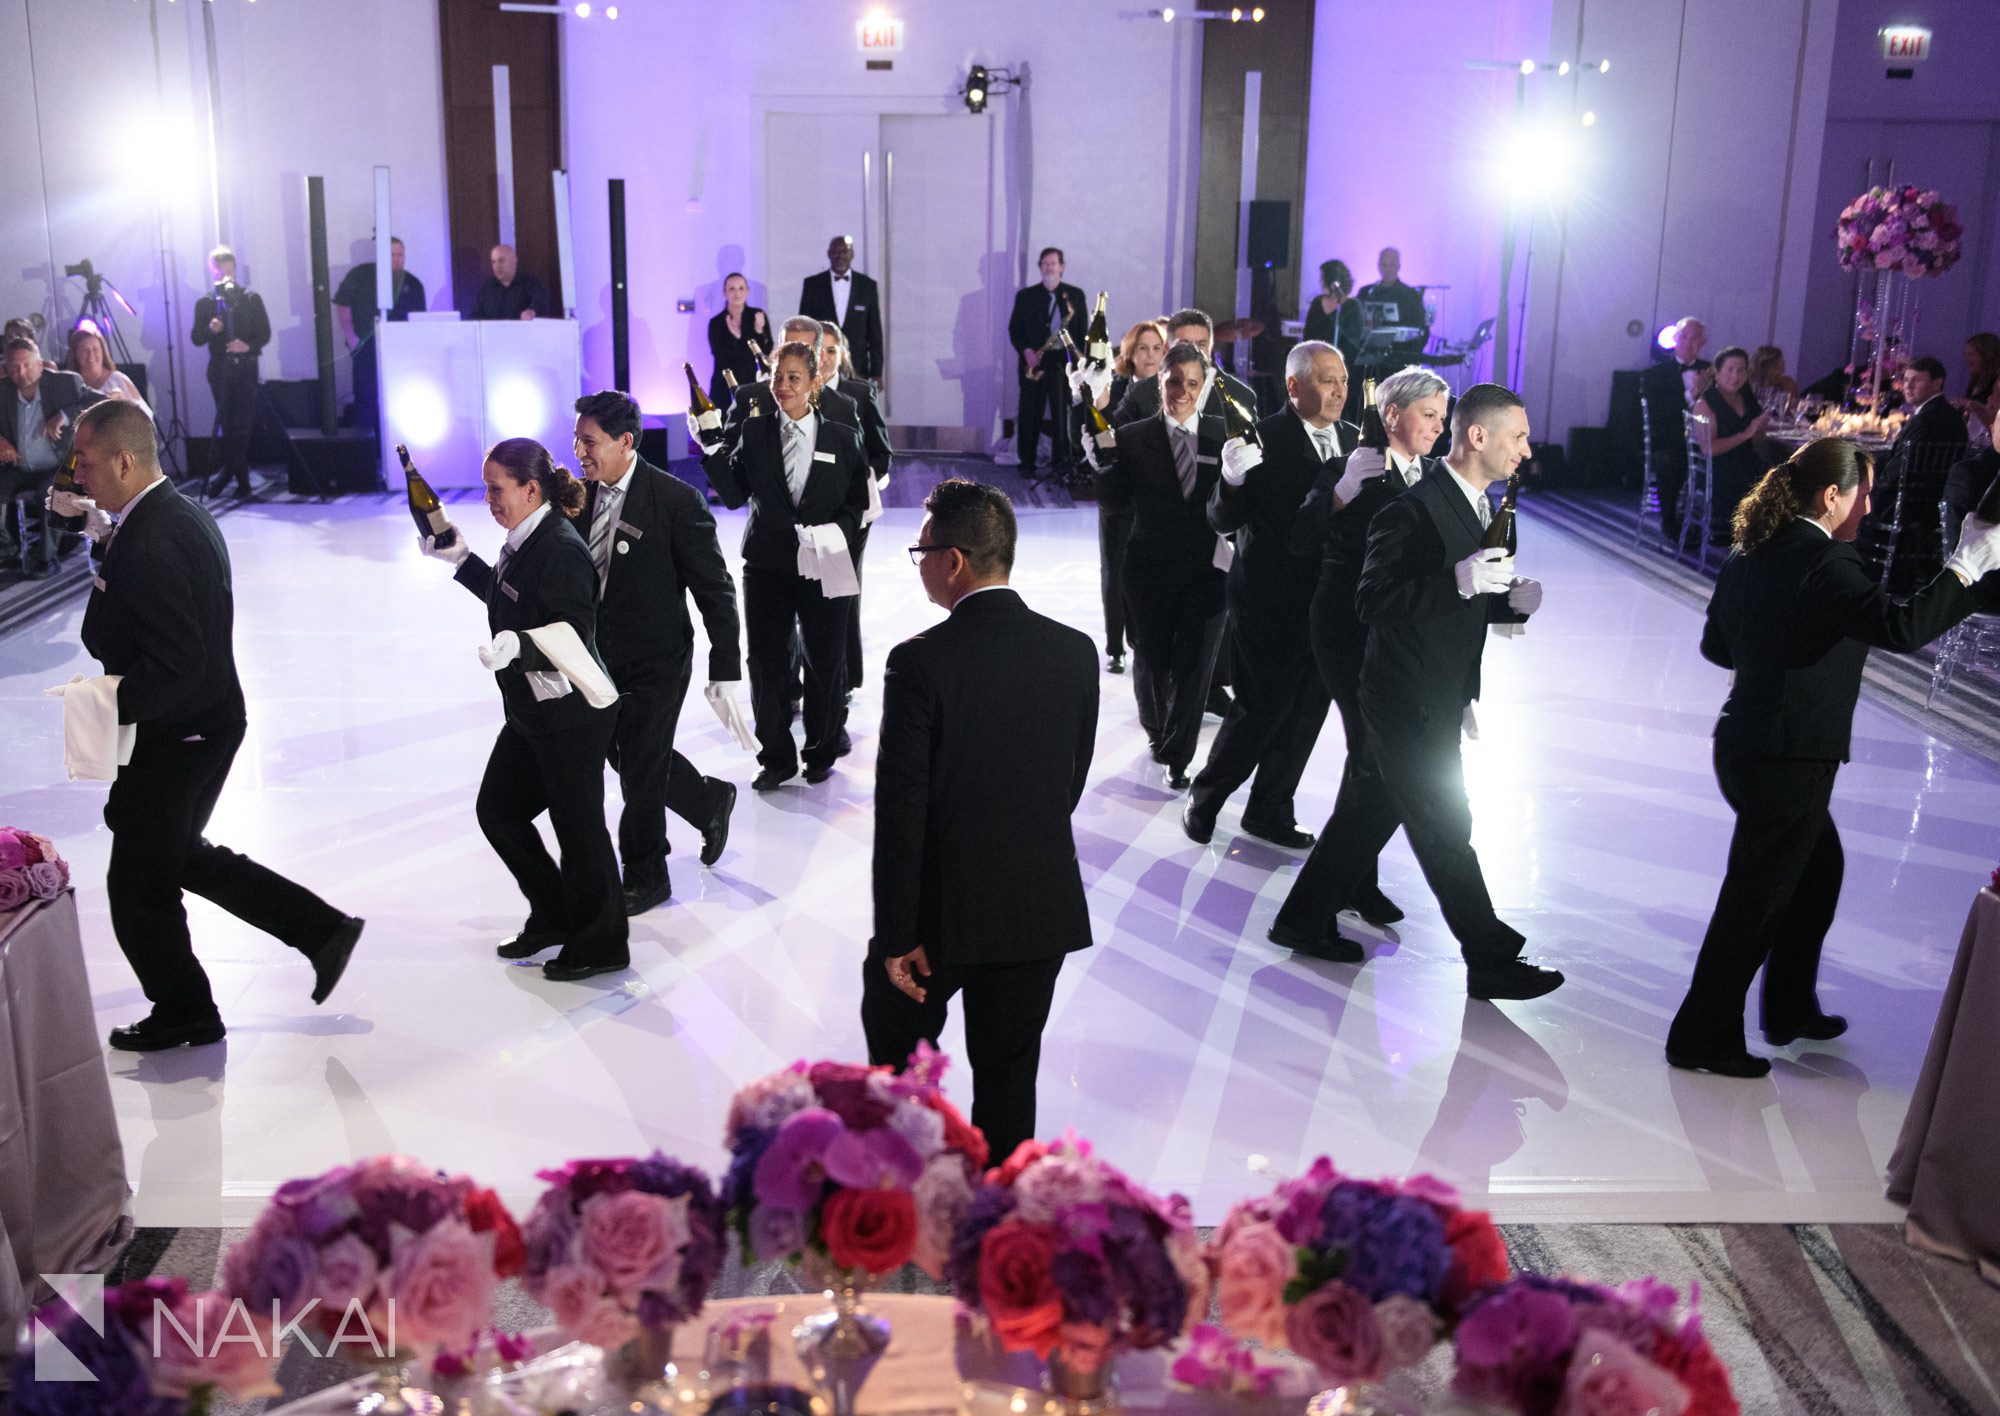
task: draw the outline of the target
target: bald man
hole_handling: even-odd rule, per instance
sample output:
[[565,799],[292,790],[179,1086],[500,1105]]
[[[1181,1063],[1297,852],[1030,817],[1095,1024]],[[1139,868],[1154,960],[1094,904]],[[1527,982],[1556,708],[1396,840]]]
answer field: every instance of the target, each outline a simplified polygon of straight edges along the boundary
[[498,243],[489,253],[491,277],[479,288],[471,318],[475,320],[531,320],[553,312],[546,289],[535,276],[519,272],[517,255],[513,247]]
[[1415,337],[1397,343],[1389,355],[1362,371],[1366,377],[1383,378],[1420,359],[1429,337],[1428,323],[1420,290],[1401,281],[1401,254],[1396,247],[1385,247],[1378,254],[1378,281],[1364,287],[1354,295],[1372,329],[1394,325],[1419,331]]

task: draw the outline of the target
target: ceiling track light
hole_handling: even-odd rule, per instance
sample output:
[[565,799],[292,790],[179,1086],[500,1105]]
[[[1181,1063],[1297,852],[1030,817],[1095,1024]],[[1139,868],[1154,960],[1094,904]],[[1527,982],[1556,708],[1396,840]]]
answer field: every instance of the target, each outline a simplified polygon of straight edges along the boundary
[[1240,23],[1247,20],[1252,23],[1262,23],[1267,15],[1262,5],[1246,9],[1237,6],[1227,10],[1209,10],[1205,9],[1181,10],[1169,7],[1124,12],[1124,18],[1153,19],[1173,24],[1176,20],[1189,21]]

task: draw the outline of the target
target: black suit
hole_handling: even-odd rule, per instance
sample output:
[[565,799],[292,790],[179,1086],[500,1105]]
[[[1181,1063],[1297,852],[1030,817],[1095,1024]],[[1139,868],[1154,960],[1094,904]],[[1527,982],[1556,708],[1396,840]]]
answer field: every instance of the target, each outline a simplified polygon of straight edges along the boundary
[[[864,455],[879,489],[885,487],[889,479],[893,453],[884,419],[873,386],[861,379],[841,378],[833,392],[842,395],[854,409]],[[859,690],[864,680],[860,625],[860,596],[858,592],[849,621],[847,661],[849,691]],[[870,528],[862,526],[852,547],[857,581],[861,580],[863,561]]]
[[[621,874],[625,888],[643,891],[667,883],[666,810],[700,826],[713,816],[726,784],[705,777],[674,746],[674,736],[692,674],[693,628],[686,601],[691,594],[703,617],[710,643],[708,678],[721,683],[741,679],[740,627],[734,586],[720,549],[715,521],[703,497],[687,484],[636,456],[613,520],[603,529],[597,626],[598,649],[621,696],[608,760],[619,774],[624,804],[619,827]],[[611,494],[593,480],[578,527],[596,557],[600,506]]]
[[[198,347],[206,345],[210,353],[207,375],[216,406],[215,427],[220,430],[220,454],[214,461],[224,477],[233,479],[240,494],[249,494],[248,451],[256,416],[258,389],[258,358],[273,333],[261,296],[233,282],[217,286],[197,301],[190,341]],[[239,340],[248,345],[248,352],[230,353],[226,345]],[[223,323],[219,332],[209,330],[211,320]]]
[[1101,499],[1133,516],[1124,562],[1124,586],[1135,654],[1134,683],[1140,718],[1157,759],[1178,773],[1193,760],[1223,624],[1225,574],[1214,565],[1218,538],[1206,515],[1209,499],[1219,478],[1219,455],[1225,432],[1219,419],[1199,419],[1194,489],[1183,492],[1166,418],[1158,416],[1117,428],[1117,447],[1105,462],[1099,479]]
[[[746,304],[739,321],[741,336],[729,330],[726,309],[715,314],[708,323],[707,334],[713,365],[708,392],[712,401],[726,409],[731,403],[728,383],[723,377],[725,370],[735,377],[739,391],[757,382],[756,356],[759,351],[768,362],[775,348],[775,328],[763,310]],[[755,323],[760,316],[765,316],[764,328],[759,332]]]
[[[856,271],[850,271],[851,288],[846,318],[838,321],[847,339],[854,367],[863,379],[876,380],[882,376],[886,348],[883,334],[879,289],[871,277]],[[837,321],[832,272],[828,269],[807,277],[803,282],[797,308],[801,315],[824,321]]]
[[1646,400],[1653,461],[1663,526],[1669,538],[1678,536],[1681,529],[1680,501],[1687,474],[1686,373],[1710,370],[1710,361],[1699,358],[1684,367],[1671,357],[1651,363],[1640,375],[1641,396]]
[[[1218,478],[1207,512],[1215,531],[1236,537],[1236,554],[1227,578],[1225,640],[1235,697],[1192,789],[1191,808],[1210,822],[1230,794],[1256,774],[1243,819],[1255,825],[1281,828],[1295,825],[1294,795],[1332,700],[1315,665],[1309,623],[1321,566],[1318,545],[1292,546],[1292,532],[1310,491],[1331,463],[1323,464],[1303,421],[1289,408],[1257,424],[1265,456],[1237,488]],[[1334,424],[1335,446],[1342,455],[1356,444],[1359,430],[1348,424]]]
[[[43,423],[60,412],[66,418],[61,434],[52,442],[57,462],[48,468],[30,470],[12,462],[0,467],[0,510],[0,556],[11,557],[18,549],[26,569],[36,563],[37,555],[29,552],[31,539],[39,544],[39,565],[52,568],[57,558],[57,538],[52,532],[42,496],[71,452],[77,413],[104,398],[85,387],[79,374],[45,368],[38,384]],[[19,424],[20,394],[10,383],[0,387],[0,436],[18,452],[24,442]],[[22,502],[17,538],[11,525],[12,498],[30,493]]]
[[[876,793],[873,874],[875,927],[864,968],[862,1019],[872,1064],[901,1066],[921,1039],[936,1045],[952,994],[964,992],[967,1047],[974,1080],[973,1123],[985,1133],[997,1162],[1035,1133],[1035,1087],[1041,1036],[1063,958],[1093,943],[1071,823],[1091,763],[1098,712],[1096,657],[1087,636],[1028,609],[1013,590],[997,586],[966,596],[945,621],[895,646],[887,659]],[[884,963],[923,947],[931,972],[921,1005],[893,987]]]
[[[1100,592],[1105,624],[1104,650],[1107,656],[1124,656],[1128,646],[1123,579],[1124,556],[1132,524],[1130,508],[1111,505],[1097,495],[1098,536],[1100,552]],[[1116,410],[1132,380],[1131,375],[1115,374],[1104,406]],[[1089,435],[1084,410],[1078,405],[1073,424],[1073,435],[1081,448],[1083,438]]]
[[793,639],[795,631],[804,657],[804,759],[808,770],[828,766],[844,751],[847,635],[855,597],[826,595],[820,583],[798,574],[798,527],[827,524],[839,526],[852,553],[867,504],[868,469],[856,431],[824,415],[818,417],[811,467],[800,500],[793,503],[781,445],[783,413],[759,413],[738,419],[717,451],[702,458],[709,481],[729,508],[751,505],[742,545],[744,606],[752,701],[761,767],[787,776],[797,769],[800,753],[789,731]]
[[[462,562],[454,578],[486,603],[489,633],[515,632],[521,654],[496,672],[506,716],[483,776],[476,804],[478,824],[529,902],[524,932],[561,934],[565,940],[560,957],[567,963],[624,963],[628,957],[628,931],[617,867],[603,812],[603,771],[616,717],[613,710],[592,708],[579,689],[539,701],[527,675],[555,668],[526,632],[559,622],[568,624],[594,656],[598,577],[583,539],[561,511],[551,507],[516,550],[502,553],[497,569],[474,554]],[[561,851],[560,867],[551,857],[533,821],[546,810]]]
[[1878,567],[1886,558],[1890,527],[1897,518],[1897,504],[1900,497],[1902,526],[1887,584],[1891,593],[1904,597],[1937,573],[1942,564],[1938,507],[1945,495],[1950,470],[1965,454],[1969,441],[1964,415],[1941,393],[1907,416],[1888,454],[1880,460],[1872,511],[1865,525],[1862,543],[1865,556]]
[[1946,571],[1901,606],[1890,600],[1852,544],[1834,540],[1812,524],[1797,519],[1748,554],[1733,553],[1720,571],[1700,642],[1703,656],[1734,674],[1715,732],[1715,769],[1722,793],[1737,815],[1725,874],[1688,991],[1669,1032],[1668,1050],[1696,1057],[1728,1057],[1744,1051],[1743,1014],[1748,987],[1760,964],[1765,969],[1760,1012],[1766,1030],[1784,1032],[1819,1015],[1815,989],[1820,949],[1837,905],[1844,857],[1828,804],[1839,765],[1849,758],[1852,719],[1870,646],[1907,654],[1929,643],[1975,610],[1993,610],[2000,601],[2000,577],[1988,576],[1970,590]]
[[233,598],[228,550],[212,518],[163,478],[125,511],[106,549],[82,625],[83,644],[109,674],[124,676],[118,690],[119,720],[137,725],[135,750],[112,784],[104,815],[113,837],[106,887],[115,933],[158,1019],[174,1024],[218,1018],[207,976],[192,949],[182,894],[191,891],[311,957],[344,922],[341,913],[304,888],[202,835],[246,731],[245,705],[232,654]]
[[[1023,469],[1032,469],[1036,464],[1038,445],[1046,420],[1050,443],[1050,466],[1060,469],[1072,464],[1077,453],[1071,435],[1067,355],[1059,349],[1042,352],[1031,362],[1022,359],[1018,350],[1040,350],[1051,335],[1051,300],[1055,302],[1063,324],[1078,349],[1086,343],[1088,318],[1083,290],[1073,285],[1060,282],[1053,292],[1039,282],[1017,292],[1008,323],[1008,340],[1013,349],[1019,396],[1016,423],[1016,447]],[[1029,378],[1030,369],[1039,369],[1039,377]]]
[[1465,708],[1479,696],[1481,659],[1488,624],[1524,622],[1500,593],[1461,598],[1453,567],[1479,550],[1481,521],[1455,475],[1442,465],[1428,472],[1415,488],[1389,502],[1372,520],[1355,606],[1369,633],[1359,692],[1373,771],[1346,773],[1333,813],[1279,913],[1280,927],[1317,939],[1369,880],[1381,848],[1400,823],[1468,964],[1477,969],[1517,958],[1524,938],[1496,918],[1471,841],[1472,820],[1464,783],[1459,737]]

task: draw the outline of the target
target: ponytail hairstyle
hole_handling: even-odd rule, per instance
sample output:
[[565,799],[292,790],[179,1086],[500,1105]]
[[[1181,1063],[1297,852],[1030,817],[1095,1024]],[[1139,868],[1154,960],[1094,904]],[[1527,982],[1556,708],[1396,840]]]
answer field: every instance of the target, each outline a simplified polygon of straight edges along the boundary
[[1767,472],[1734,511],[1733,539],[1738,552],[1748,555],[1799,516],[1814,517],[1820,493],[1830,486],[1843,494],[1854,489],[1872,471],[1873,459],[1859,444],[1841,438],[1820,438],[1800,448],[1785,462]]
[[487,453],[486,460],[501,466],[517,484],[524,485],[533,482],[540,486],[544,502],[573,518],[580,514],[585,502],[585,487],[568,470],[555,462],[547,450],[534,439],[517,437],[499,441]]

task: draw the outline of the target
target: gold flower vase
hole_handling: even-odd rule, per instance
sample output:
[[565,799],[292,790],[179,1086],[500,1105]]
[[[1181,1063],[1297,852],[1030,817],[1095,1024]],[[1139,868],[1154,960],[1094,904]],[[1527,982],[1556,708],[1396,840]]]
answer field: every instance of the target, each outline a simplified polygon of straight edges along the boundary
[[610,1382],[627,1400],[620,1409],[669,1411],[677,1408],[680,1371],[672,1359],[674,1328],[670,1326],[662,1329],[642,1329],[639,1334],[605,1355],[605,1373]]
[[441,1400],[433,1391],[412,1384],[410,1373],[414,1359],[393,1355],[371,1361],[367,1386],[352,1408],[356,1416],[438,1416],[444,1406]]
[[799,1359],[831,1410],[831,1416],[856,1416],[858,1393],[891,1341],[891,1324],[867,1309],[864,1302],[869,1277],[859,1269],[822,1269],[818,1275],[826,1282],[825,1295],[832,1307],[802,1320],[792,1332]]
[[1091,1416],[1116,1409],[1118,1404],[1113,1377],[1113,1353],[1110,1345],[1093,1343],[1085,1346],[1057,1345],[1048,1358],[1045,1388],[1068,1416]]

